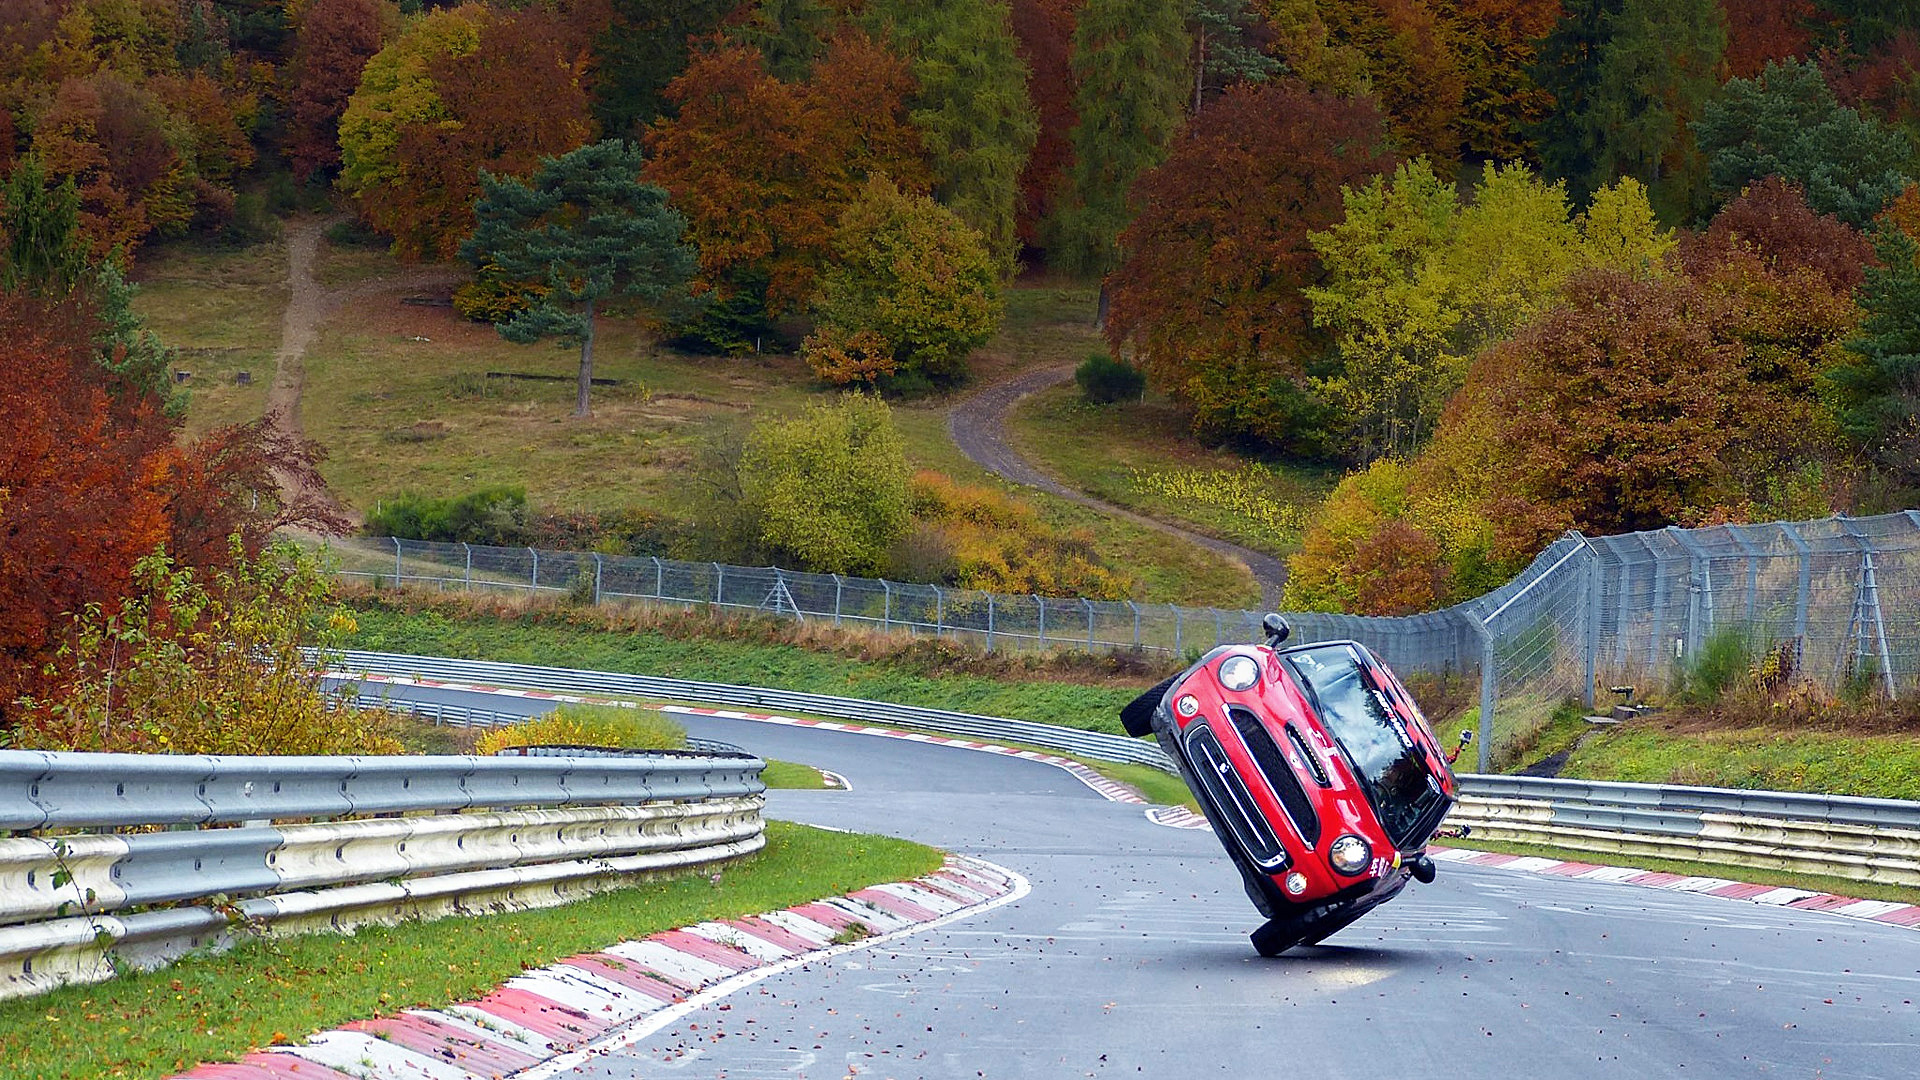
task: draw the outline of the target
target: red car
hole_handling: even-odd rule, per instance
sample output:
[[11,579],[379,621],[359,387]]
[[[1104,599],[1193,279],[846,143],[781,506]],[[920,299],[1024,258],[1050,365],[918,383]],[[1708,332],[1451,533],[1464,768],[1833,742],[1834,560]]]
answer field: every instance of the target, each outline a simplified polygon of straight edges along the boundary
[[1411,877],[1430,883],[1435,867],[1425,848],[1457,799],[1457,782],[1437,739],[1407,690],[1373,651],[1355,641],[1332,641],[1282,648],[1289,629],[1279,615],[1268,615],[1266,644],[1217,647],[1189,669],[1150,690],[1121,711],[1124,726],[1134,736],[1154,735],[1174,760],[1244,880],[1249,896],[1267,922],[1250,936],[1259,954],[1271,957],[1295,945],[1317,943],[1397,894]]

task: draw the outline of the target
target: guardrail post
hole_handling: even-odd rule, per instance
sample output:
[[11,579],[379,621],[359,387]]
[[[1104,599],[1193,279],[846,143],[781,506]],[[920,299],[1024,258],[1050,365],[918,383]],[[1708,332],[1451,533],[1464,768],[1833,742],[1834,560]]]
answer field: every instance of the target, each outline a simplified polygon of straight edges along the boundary
[[531,589],[538,590],[538,584],[539,556],[536,549],[529,547],[528,550],[532,559]]
[[399,537],[391,538],[395,551],[394,585],[396,589],[400,588],[402,577],[402,551]]
[[464,591],[471,592],[472,588],[472,552],[470,543],[463,542],[462,545],[465,552]]
[[597,607],[601,601],[603,569],[603,560],[600,554],[596,553],[593,555],[595,566],[593,597],[593,602]]
[[884,579],[878,579],[883,588],[883,631],[890,630],[891,612],[891,591],[889,583]]
[[1038,641],[1041,648],[1045,648],[1046,640],[1046,610],[1044,600],[1036,594],[1031,597],[1035,600],[1038,613]]
[[1796,603],[1794,638],[1795,642],[1795,671],[1802,670],[1804,664],[1810,602],[1812,571],[1812,557],[1811,548],[1791,523],[1780,521],[1777,525],[1798,551],[1800,561]]
[[838,573],[831,574],[835,584],[834,626],[841,626],[842,610],[843,579]]

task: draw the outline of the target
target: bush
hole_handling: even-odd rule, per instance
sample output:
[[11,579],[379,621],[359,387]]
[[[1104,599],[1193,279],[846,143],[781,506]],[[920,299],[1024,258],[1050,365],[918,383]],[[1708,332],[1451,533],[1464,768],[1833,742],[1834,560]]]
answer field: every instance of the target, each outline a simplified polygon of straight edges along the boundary
[[458,287],[452,294],[453,307],[458,314],[472,321],[493,324],[503,324],[546,297],[551,290],[539,283],[510,280],[493,263],[489,262],[480,268],[474,280]]
[[1742,628],[1728,627],[1717,631],[1707,638],[1693,656],[1688,657],[1678,673],[1673,693],[1676,702],[1689,705],[1712,705],[1744,683],[1755,668],[1753,644]]
[[1101,352],[1094,352],[1076,369],[1075,379],[1086,401],[1096,404],[1106,404],[1138,400],[1144,392],[1146,381],[1144,373],[1132,365]]
[[685,748],[685,729],[660,712],[648,709],[612,706],[562,705],[553,712],[525,722],[490,730],[477,741],[475,753],[490,756],[508,748],[543,745],[588,746],[615,749],[657,750]]
[[321,684],[324,667],[307,663],[302,648],[338,649],[357,629],[353,618],[331,602],[330,579],[313,558],[291,544],[278,544],[250,560],[235,540],[232,569],[216,571],[206,582],[162,552],[147,557],[134,568],[131,594],[112,609],[92,603],[74,619],[73,634],[55,658],[57,692],[44,701],[27,701],[11,737],[19,748],[146,753],[327,755],[399,753],[402,746],[385,731],[392,716],[350,708]]
[[492,486],[459,496],[440,498],[411,492],[380,501],[368,515],[364,529],[365,535],[450,543],[468,543],[502,546],[521,546],[526,540],[527,518],[524,489],[508,486]]
[[947,572],[936,581],[965,588],[1005,593],[1087,597],[1093,599],[1126,599],[1132,582],[1100,562],[1088,534],[1055,529],[1042,522],[1034,508],[991,488],[958,484],[941,474],[925,470],[913,476],[911,510],[916,527],[894,552],[896,573],[945,567]]

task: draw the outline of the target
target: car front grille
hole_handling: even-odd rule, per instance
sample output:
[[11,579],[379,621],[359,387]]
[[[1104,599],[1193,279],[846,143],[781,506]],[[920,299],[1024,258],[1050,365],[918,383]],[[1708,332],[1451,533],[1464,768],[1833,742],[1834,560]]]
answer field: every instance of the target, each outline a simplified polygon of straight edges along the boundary
[[1187,735],[1186,746],[1196,781],[1204,787],[1208,803],[1220,813],[1245,852],[1262,871],[1273,873],[1285,867],[1288,861],[1285,849],[1253,799],[1244,781],[1228,759],[1216,735],[1207,725],[1198,724]]
[[1282,752],[1267,729],[1250,710],[1235,707],[1229,709],[1229,716],[1257,766],[1278,800],[1310,847],[1316,845],[1321,833],[1321,825],[1314,807]]

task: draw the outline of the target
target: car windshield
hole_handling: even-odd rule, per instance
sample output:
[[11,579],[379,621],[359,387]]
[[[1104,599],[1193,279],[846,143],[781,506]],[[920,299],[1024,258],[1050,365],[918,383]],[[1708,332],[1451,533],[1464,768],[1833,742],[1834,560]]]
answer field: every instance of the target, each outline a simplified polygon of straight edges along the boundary
[[1413,836],[1441,794],[1421,754],[1415,747],[1403,724],[1379,689],[1375,687],[1350,646],[1336,645],[1293,651],[1283,656],[1316,710],[1325,729],[1342,746],[1386,831],[1396,844],[1404,847],[1423,838]]

